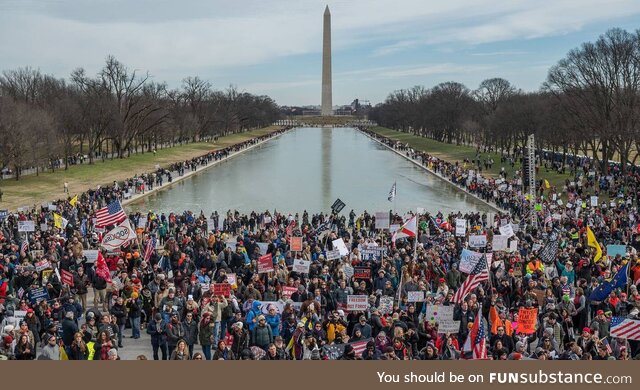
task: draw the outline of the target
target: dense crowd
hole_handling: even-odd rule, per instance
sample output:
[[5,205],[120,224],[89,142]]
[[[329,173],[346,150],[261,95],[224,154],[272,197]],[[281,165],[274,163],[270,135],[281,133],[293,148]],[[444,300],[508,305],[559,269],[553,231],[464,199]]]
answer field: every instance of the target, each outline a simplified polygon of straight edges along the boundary
[[[138,236],[117,250],[100,249],[100,242],[113,226],[97,227],[94,219],[97,209],[171,179],[171,174],[209,163],[260,140],[258,139],[170,167],[56,202],[52,207],[40,207],[3,216],[0,234],[0,355],[7,359],[117,360],[129,337],[149,336],[149,352],[138,358],[182,360],[196,359],[347,360],[474,359],[480,339],[485,347],[481,358],[496,359],[626,360],[640,355],[639,336],[617,337],[610,332],[620,319],[639,320],[640,300],[636,285],[640,280],[640,237],[637,218],[636,176],[615,171],[608,177],[593,176],[587,161],[576,173],[576,179],[561,189],[539,187],[536,200],[524,196],[518,177],[484,178],[478,171],[479,160],[459,163],[447,162],[368,132],[386,144],[401,151],[474,194],[498,205],[505,211],[491,214],[469,213],[376,214],[349,212],[321,214],[229,211],[207,215],[184,211],[167,214],[131,213],[126,216]],[[459,290],[484,266],[489,276],[460,297]],[[481,253],[471,271],[464,266],[463,253]],[[26,234],[17,230],[23,221],[34,221],[35,231]],[[507,247],[493,248],[495,236],[504,236],[508,226]],[[470,248],[472,237],[485,236],[486,246]],[[610,246],[623,244],[625,250],[612,256],[605,251]],[[415,234],[399,234],[415,218]],[[602,249],[601,257],[592,245],[591,231]],[[376,217],[389,220],[385,228],[376,227]],[[538,219],[534,225],[528,213],[532,208]],[[520,319],[520,314],[534,312],[534,318]],[[456,231],[460,220],[465,220],[463,233]],[[601,203],[590,196],[599,194]]]

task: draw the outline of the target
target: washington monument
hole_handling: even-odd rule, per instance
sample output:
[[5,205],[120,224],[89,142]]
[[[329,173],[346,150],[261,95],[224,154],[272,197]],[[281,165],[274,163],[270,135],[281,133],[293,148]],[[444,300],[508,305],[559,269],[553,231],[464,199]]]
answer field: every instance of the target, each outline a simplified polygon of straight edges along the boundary
[[321,116],[329,116],[333,114],[332,109],[332,68],[331,61],[332,63],[331,54],[331,15],[327,4],[324,14],[323,27],[323,50],[322,73],[322,87],[321,110]]

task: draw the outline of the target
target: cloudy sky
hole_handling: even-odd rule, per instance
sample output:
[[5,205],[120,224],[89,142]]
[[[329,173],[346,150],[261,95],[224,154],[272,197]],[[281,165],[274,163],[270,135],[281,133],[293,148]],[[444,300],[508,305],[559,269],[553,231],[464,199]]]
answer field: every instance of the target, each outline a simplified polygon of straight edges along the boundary
[[197,75],[210,81],[218,89],[232,84],[245,91],[270,95],[281,105],[320,104],[322,16],[326,3],[331,8],[333,29],[333,104],[346,104],[357,98],[375,103],[382,101],[390,91],[415,85],[431,86],[444,81],[459,81],[474,89],[484,78],[503,77],[525,90],[536,90],[544,80],[549,67],[582,42],[594,40],[612,26],[632,30],[639,27],[640,1],[636,0],[339,0],[69,0],[0,0],[0,69],[10,69],[28,65],[60,77],[67,77],[74,68],[83,67],[91,73],[97,73],[108,54],[112,54],[132,69],[147,70],[157,81],[166,81],[170,87],[177,87],[184,77]]

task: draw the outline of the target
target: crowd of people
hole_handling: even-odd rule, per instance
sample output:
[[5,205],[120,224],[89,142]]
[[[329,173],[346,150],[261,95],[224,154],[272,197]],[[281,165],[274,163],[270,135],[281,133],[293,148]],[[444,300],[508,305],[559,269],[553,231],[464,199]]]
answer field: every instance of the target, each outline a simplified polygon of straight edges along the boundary
[[[246,213],[231,211],[209,214],[177,210],[173,213],[130,213],[125,217],[136,230],[136,237],[116,250],[101,249],[101,241],[114,226],[97,226],[95,216],[97,210],[171,179],[171,174],[204,165],[265,138],[256,139],[161,170],[55,202],[52,207],[39,207],[6,215],[0,225],[0,359],[118,360],[129,341],[147,335],[149,350],[138,359],[201,360],[386,360],[491,359],[626,360],[640,356],[638,333],[625,338],[610,334],[620,319],[639,321],[640,239],[636,190],[639,176],[614,169],[609,177],[599,177],[586,162],[565,188],[547,188],[542,181],[535,198],[525,196],[520,177],[487,178],[478,174],[477,161],[452,163],[415,150],[362,128],[367,134],[400,151],[477,196],[497,205],[502,213],[383,213],[388,224],[379,226],[381,216],[364,211],[319,213],[254,211]],[[482,253],[471,270],[465,265],[464,253]],[[469,283],[484,266],[489,276],[469,288]],[[471,237],[484,236],[486,243],[482,248],[470,248]],[[494,237],[507,235],[507,246],[498,248]],[[20,227],[31,221],[36,230],[25,234]],[[477,357],[473,347],[483,341],[484,355]],[[625,248],[612,256],[606,249],[611,245]],[[535,318],[519,319],[522,310],[535,313]]]

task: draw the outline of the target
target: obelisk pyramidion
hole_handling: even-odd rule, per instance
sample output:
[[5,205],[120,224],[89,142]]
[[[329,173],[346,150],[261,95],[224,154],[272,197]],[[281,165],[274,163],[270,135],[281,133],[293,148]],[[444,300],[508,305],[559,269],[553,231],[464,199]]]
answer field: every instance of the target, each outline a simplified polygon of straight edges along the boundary
[[321,116],[329,116],[333,114],[332,107],[332,75],[331,42],[331,15],[327,4],[324,14],[323,25],[323,52],[322,75],[322,86],[321,109]]

